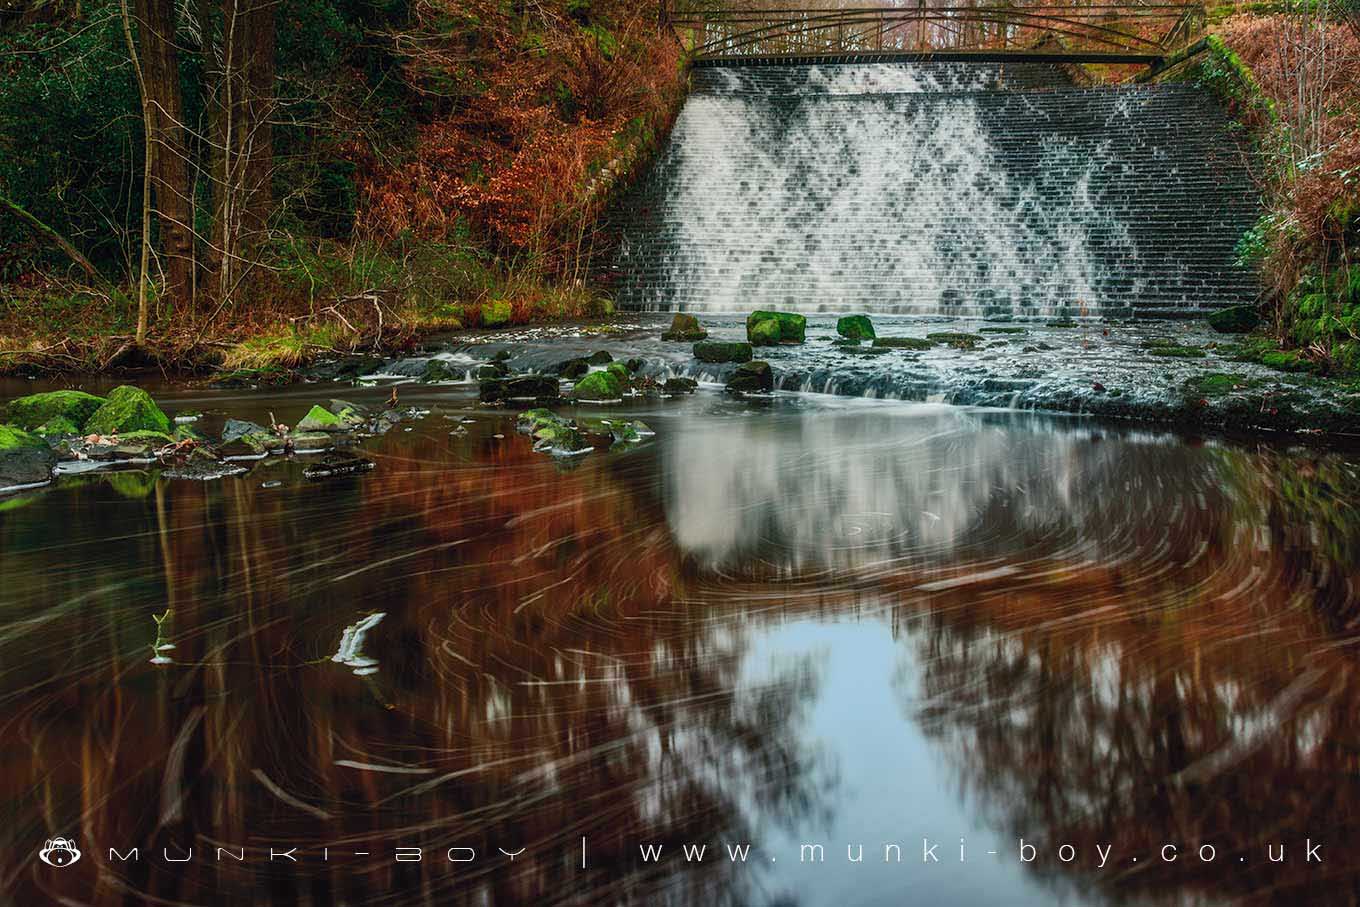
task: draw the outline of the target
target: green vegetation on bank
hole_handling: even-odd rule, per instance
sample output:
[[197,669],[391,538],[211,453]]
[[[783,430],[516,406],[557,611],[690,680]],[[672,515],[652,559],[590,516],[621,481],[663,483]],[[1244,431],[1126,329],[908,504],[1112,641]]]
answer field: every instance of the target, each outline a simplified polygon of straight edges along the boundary
[[399,347],[421,332],[608,314],[612,305],[591,271],[608,244],[594,226],[611,192],[659,144],[682,94],[681,53],[655,10],[616,0],[551,0],[528,7],[485,0],[212,0],[187,6],[168,0],[15,0],[0,13],[0,373],[29,369],[91,370],[141,364],[283,371],[330,352]]
[[[1353,6],[1331,0],[1304,3],[1274,3],[1244,11],[1250,16],[1216,17],[1219,33],[1206,38],[1206,49],[1184,75],[1214,92],[1249,136],[1266,208],[1256,225],[1242,237],[1237,248],[1240,261],[1259,268],[1273,348],[1255,349],[1255,361],[1276,368],[1351,375],[1360,370],[1360,175],[1360,81],[1353,76],[1360,63],[1360,14]],[[1232,327],[1219,329],[1242,330],[1245,320],[1238,318]]]

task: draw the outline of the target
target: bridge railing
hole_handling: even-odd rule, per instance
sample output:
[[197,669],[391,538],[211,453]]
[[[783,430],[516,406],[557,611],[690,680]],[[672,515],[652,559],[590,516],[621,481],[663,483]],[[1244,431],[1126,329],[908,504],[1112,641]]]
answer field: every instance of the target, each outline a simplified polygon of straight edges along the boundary
[[763,8],[712,8],[676,11],[672,21],[681,39],[700,60],[762,56],[823,55],[882,52],[1006,51],[1012,53],[1055,48],[1075,53],[1157,57],[1193,39],[1203,28],[1205,15],[1203,6],[1178,4],[1069,6],[933,6],[921,0],[910,6],[837,8],[833,9]]

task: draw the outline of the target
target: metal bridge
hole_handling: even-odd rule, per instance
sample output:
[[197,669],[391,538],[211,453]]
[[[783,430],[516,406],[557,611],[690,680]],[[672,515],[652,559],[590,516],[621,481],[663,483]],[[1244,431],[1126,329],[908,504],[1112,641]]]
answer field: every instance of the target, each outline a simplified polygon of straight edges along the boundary
[[915,5],[808,9],[784,8],[707,8],[675,11],[671,21],[683,45],[689,49],[696,64],[771,63],[887,60],[892,59],[1016,61],[1076,63],[1144,64],[1157,70],[1171,52],[1200,36],[1206,19],[1203,5],[1167,5],[1021,6],[1005,4],[973,6],[933,6],[918,0]]

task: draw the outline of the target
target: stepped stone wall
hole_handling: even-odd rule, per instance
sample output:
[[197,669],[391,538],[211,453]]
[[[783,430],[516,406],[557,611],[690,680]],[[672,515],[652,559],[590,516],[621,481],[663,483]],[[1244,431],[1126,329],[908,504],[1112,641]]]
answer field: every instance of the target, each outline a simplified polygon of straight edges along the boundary
[[980,317],[1187,316],[1256,298],[1256,276],[1235,262],[1235,245],[1259,215],[1259,199],[1226,116],[1209,94],[1188,85],[1076,88],[1057,67],[1031,64],[877,63],[867,64],[701,67],[665,149],[614,212],[620,235],[618,298],[624,309],[742,311],[763,308]]

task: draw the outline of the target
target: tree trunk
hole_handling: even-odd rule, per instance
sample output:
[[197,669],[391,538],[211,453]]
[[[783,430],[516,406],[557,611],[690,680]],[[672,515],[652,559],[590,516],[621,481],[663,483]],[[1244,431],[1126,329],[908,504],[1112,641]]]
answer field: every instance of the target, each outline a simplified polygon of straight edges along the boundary
[[151,171],[155,213],[161,248],[165,257],[165,277],[164,298],[174,309],[185,310],[192,304],[194,253],[192,211],[178,54],[175,46],[176,12],[174,0],[134,0],[142,69],[148,96],[153,155]]

